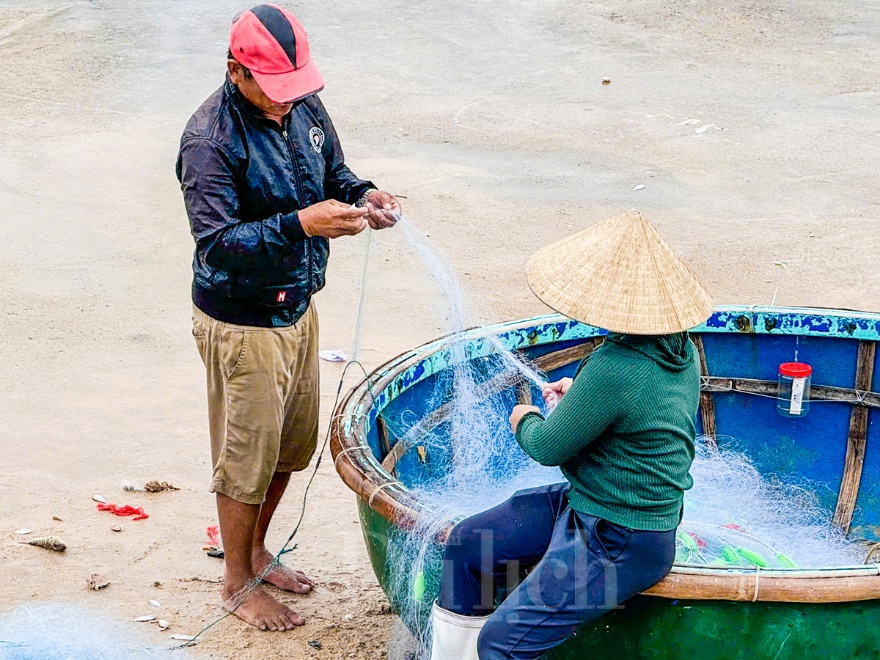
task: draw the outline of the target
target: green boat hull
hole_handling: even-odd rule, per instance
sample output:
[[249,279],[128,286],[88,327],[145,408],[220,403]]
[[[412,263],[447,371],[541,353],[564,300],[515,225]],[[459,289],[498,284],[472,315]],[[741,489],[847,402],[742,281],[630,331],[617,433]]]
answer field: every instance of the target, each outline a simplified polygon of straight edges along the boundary
[[[642,596],[628,602],[622,607],[579,629],[577,633],[547,656],[548,660],[571,660],[589,658],[724,660],[841,660],[855,658],[880,658],[880,628],[876,623],[880,614],[880,601],[819,604],[795,604],[775,602],[752,603],[697,600],[673,600]],[[399,608],[395,593],[401,592],[390,587],[397,575],[394,561],[388,557],[389,538],[402,533],[360,499],[358,505],[366,546],[374,572],[394,607]],[[416,590],[426,614],[435,593],[439,564]]]

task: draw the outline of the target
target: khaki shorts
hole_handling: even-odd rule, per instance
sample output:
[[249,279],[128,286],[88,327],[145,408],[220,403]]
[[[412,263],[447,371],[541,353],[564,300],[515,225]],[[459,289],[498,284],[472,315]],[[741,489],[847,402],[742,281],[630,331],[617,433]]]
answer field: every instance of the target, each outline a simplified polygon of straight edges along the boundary
[[221,493],[237,501],[250,504],[262,504],[274,473],[300,471],[308,466],[317,446],[319,395],[318,337],[318,319],[313,303],[295,325],[282,328],[267,328],[235,325],[218,321],[193,306],[193,334],[207,372],[208,405],[213,472],[211,492]]

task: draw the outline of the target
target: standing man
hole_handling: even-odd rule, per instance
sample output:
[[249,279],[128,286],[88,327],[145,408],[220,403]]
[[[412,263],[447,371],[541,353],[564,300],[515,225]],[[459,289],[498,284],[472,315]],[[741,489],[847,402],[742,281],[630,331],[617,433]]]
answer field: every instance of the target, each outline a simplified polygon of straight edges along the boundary
[[225,553],[224,607],[260,630],[285,631],[305,620],[260,587],[247,591],[268,568],[264,581],[302,595],[314,585],[302,572],[272,564],[273,556],[264,545],[267,529],[292,473],[307,468],[317,446],[319,393],[318,318],[311,296],[323,288],[330,239],[393,226],[399,205],[395,197],[356,177],[347,166],[333,125],[317,94],[324,87],[322,78],[311,58],[306,33],[291,11],[265,3],[239,15],[231,26],[226,83],[204,102],[188,122],[181,140],[177,170],[196,247],[193,265],[193,333],[207,373],[213,480]]

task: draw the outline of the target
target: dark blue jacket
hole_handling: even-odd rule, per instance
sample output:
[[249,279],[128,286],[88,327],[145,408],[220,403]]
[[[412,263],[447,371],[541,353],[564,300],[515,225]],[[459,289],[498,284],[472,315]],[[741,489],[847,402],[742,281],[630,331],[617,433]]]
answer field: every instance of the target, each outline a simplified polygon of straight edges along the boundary
[[310,297],[323,288],[330,243],[326,238],[306,236],[297,217],[299,210],[329,198],[352,204],[374,184],[357,178],[345,165],[343,153],[330,118],[316,94],[297,102],[280,126],[267,118],[243,97],[236,86],[227,79],[227,83],[204,102],[185,126],[176,167],[196,247],[193,263],[193,301],[202,311],[219,320],[236,324],[268,327],[287,326],[296,322],[308,308]]

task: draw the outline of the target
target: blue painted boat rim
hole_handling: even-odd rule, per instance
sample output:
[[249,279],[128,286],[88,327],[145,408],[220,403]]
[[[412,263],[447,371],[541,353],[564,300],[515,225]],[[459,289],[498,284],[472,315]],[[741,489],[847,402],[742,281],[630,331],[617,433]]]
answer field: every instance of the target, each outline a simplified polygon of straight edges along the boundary
[[[717,307],[715,312],[705,323],[693,329],[693,334],[726,333],[815,337],[833,337],[871,341],[880,341],[880,314],[816,308],[727,305]],[[469,354],[470,359],[488,356],[496,352],[496,347],[487,338],[493,335],[509,350],[542,345],[563,340],[587,339],[607,334],[605,330],[577,322],[559,314],[550,314],[519,320],[472,328],[457,335],[475,347]],[[395,379],[378,393],[370,424],[391,399],[420,382],[453,364],[452,352],[448,350],[451,335],[447,335],[410,350],[381,367],[384,373],[377,373],[378,378],[390,373],[395,373]],[[403,371],[397,368],[403,363],[410,363],[409,369]],[[382,396],[387,391],[391,396]]]

